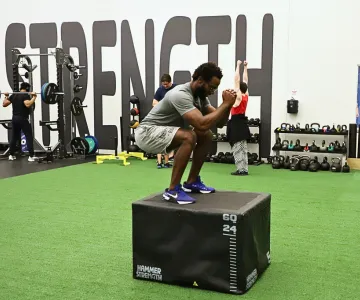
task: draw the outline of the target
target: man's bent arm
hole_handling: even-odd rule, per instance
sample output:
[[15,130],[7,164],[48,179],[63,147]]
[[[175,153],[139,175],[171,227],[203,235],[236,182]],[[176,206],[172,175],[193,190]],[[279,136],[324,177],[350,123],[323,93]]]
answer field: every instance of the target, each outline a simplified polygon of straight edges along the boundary
[[[224,115],[216,124],[217,128],[222,128],[227,124],[229,117],[231,109],[231,107],[229,107],[227,111]],[[210,105],[208,106],[207,107],[207,114],[209,114],[215,111],[217,109]]]
[[26,100],[24,101],[24,105],[28,108],[32,106],[34,103],[36,99],[36,97],[32,97],[32,99],[30,100]]
[[5,97],[3,101],[3,107],[6,107],[10,105],[11,103],[11,101],[7,98],[9,97]]
[[217,123],[222,120],[225,116],[228,117],[231,108],[228,104],[222,103],[219,107],[212,112],[204,116],[202,114],[198,109],[194,109],[184,114],[183,116],[186,121],[196,129],[203,131],[209,130],[212,127]]

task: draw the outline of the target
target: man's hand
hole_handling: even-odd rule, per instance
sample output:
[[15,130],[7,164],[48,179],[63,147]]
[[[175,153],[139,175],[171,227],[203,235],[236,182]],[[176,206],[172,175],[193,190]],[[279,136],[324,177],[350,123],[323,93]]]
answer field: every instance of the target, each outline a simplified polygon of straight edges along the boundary
[[7,92],[3,94],[6,96],[4,97],[9,97],[9,93]]
[[31,92],[30,94],[32,97],[36,99],[37,98],[37,94],[35,92]]
[[231,89],[226,89],[228,90],[224,90],[222,94],[223,99],[223,103],[224,103],[230,107],[232,107],[235,102],[236,98],[237,95],[235,90]]
[[244,61],[244,67],[247,67],[248,63],[247,61]]

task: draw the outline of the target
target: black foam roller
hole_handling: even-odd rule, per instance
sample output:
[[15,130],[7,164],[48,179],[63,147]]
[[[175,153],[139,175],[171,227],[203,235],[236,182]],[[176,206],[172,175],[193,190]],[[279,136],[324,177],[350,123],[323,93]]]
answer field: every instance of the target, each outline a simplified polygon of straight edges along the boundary
[[[355,124],[349,124],[349,129],[348,150],[348,158],[356,158],[356,150],[357,132],[357,125]],[[359,154],[358,155],[359,157]]]

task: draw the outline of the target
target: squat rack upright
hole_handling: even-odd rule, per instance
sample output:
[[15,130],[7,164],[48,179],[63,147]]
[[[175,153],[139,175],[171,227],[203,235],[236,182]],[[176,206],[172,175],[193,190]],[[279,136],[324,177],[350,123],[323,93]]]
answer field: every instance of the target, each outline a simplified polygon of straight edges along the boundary
[[[60,93],[64,91],[63,82],[63,66],[72,63],[69,59],[69,55],[65,54],[62,48],[55,48],[55,52],[48,53],[28,54],[21,54],[19,50],[15,48],[12,49],[13,83],[13,91],[19,91],[19,71],[18,73],[20,58],[24,58],[31,63],[30,56],[54,56],[56,61],[57,83],[58,88]],[[64,101],[64,97],[60,96],[57,103],[58,117],[56,121],[40,121],[39,124],[41,126],[45,126],[51,131],[58,131],[58,142],[51,148],[47,151],[36,141],[35,143],[48,153],[50,152],[52,154],[58,150],[59,152],[57,157],[61,159],[68,157],[65,142],[65,124]],[[34,131],[33,111],[32,112],[32,127]],[[31,75],[31,83],[29,79],[30,84],[32,87],[32,73]],[[52,125],[56,125],[56,128],[51,127]]]

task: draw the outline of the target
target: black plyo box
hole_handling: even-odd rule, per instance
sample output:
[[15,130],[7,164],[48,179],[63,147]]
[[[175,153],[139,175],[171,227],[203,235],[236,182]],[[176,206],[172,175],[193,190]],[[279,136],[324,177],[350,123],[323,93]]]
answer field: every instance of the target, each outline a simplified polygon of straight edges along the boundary
[[198,194],[192,195],[198,201],[194,204],[182,205],[165,202],[160,194],[153,195],[132,203],[133,240],[133,278],[154,281],[170,284],[233,294],[245,294],[270,265],[270,216],[271,194],[225,191],[219,191],[212,194]]

